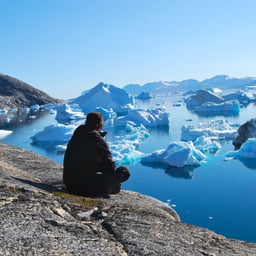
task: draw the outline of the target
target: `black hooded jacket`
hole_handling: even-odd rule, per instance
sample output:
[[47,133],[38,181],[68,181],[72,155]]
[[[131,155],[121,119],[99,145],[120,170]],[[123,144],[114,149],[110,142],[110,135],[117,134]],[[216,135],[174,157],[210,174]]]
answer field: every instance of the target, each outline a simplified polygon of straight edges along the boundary
[[110,173],[115,171],[115,164],[112,158],[112,155],[107,144],[105,140],[96,130],[92,130],[88,129],[85,125],[80,125],[75,131],[67,146],[64,158],[64,164],[63,179],[66,186],[73,186],[81,183],[90,177],[95,176],[97,172]]

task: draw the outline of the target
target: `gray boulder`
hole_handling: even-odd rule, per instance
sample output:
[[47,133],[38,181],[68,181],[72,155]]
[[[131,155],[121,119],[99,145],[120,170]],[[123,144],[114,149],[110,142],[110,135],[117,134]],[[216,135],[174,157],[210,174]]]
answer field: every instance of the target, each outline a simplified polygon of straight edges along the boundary
[[238,134],[234,137],[233,142],[233,144],[235,148],[235,150],[238,150],[245,141],[247,141],[248,138],[256,138],[256,118],[253,118],[243,124],[238,128]]
[[0,144],[0,227],[0,256],[15,255],[119,255],[226,255],[256,255],[256,244],[235,240],[228,239],[209,230],[180,222],[178,214],[163,203],[153,198],[130,191],[122,190],[119,194],[106,198],[95,198],[74,196],[66,193],[62,183],[62,166],[41,156],[25,150],[4,144]]

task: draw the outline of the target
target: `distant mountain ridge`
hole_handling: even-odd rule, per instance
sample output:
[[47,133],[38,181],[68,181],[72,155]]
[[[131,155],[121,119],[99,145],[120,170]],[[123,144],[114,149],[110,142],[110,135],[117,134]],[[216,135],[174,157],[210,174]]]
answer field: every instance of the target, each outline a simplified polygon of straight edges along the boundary
[[42,105],[49,103],[57,104],[62,100],[54,98],[50,96],[44,92],[24,82],[10,76],[6,75],[0,74],[0,109],[7,108],[5,109],[24,107],[28,107],[35,104]]
[[135,84],[128,84],[122,88],[131,94],[138,94],[144,91],[154,93],[174,92],[183,91],[203,89],[214,88],[212,87],[217,87],[221,89],[226,89],[237,88],[256,84],[256,77],[234,78],[229,77],[225,75],[218,75],[208,79],[200,81],[193,79],[189,79],[181,81],[173,81],[169,82],[165,81],[154,82],[150,82],[143,85]]

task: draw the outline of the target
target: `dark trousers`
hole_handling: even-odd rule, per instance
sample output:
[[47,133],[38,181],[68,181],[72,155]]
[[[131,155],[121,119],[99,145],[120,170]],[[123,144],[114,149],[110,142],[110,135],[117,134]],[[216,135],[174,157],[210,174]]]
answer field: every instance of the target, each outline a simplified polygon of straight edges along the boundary
[[125,167],[119,167],[115,172],[111,173],[100,173],[95,175],[89,176],[85,176],[82,181],[81,179],[76,181],[69,182],[66,185],[68,192],[74,194],[84,196],[102,195],[111,194],[116,194],[120,192],[121,188],[121,183],[129,178],[130,174],[129,170]]

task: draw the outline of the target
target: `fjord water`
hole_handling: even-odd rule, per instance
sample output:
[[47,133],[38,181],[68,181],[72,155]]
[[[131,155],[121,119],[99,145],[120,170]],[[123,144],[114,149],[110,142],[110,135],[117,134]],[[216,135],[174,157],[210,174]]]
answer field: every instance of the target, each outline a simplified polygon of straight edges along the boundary
[[[207,155],[206,161],[200,166],[196,168],[171,168],[167,169],[155,168],[147,166],[137,163],[129,167],[131,171],[131,178],[123,184],[123,188],[139,192],[156,198],[172,206],[179,214],[183,222],[208,228],[227,237],[249,241],[256,242],[256,236],[255,232],[256,228],[256,206],[254,198],[256,194],[256,166],[255,161],[250,167],[238,160],[233,159],[228,161],[225,160],[225,153],[229,151],[233,150],[232,141],[224,140],[220,142],[222,147],[220,151],[215,154]],[[179,100],[178,96],[170,96],[168,97],[157,97],[147,101],[138,101],[136,107],[145,109],[152,107],[165,106],[169,113],[170,117],[170,123],[169,128],[150,129],[150,137],[145,140],[139,146],[138,150],[145,153],[150,153],[159,149],[166,149],[169,144],[174,141],[180,140],[181,132],[181,128],[183,124],[195,124],[208,122],[214,119],[225,119],[232,123],[237,123],[241,124],[255,117],[256,106],[252,104],[242,109],[238,116],[211,116],[201,117],[188,111],[184,105],[178,106],[172,105]],[[53,151],[49,151],[33,145],[30,137],[37,133],[45,127],[56,122],[54,115],[47,114],[21,127],[15,128],[13,134],[0,141],[30,150],[45,156],[62,164],[63,158],[63,154],[57,154]],[[106,121],[106,128],[108,132],[106,139],[110,141],[113,136],[119,131],[113,127],[108,126]]]

